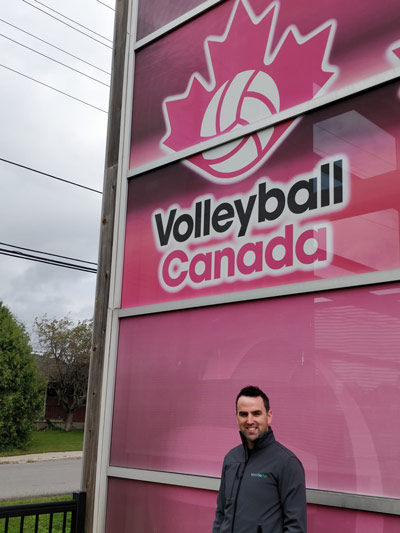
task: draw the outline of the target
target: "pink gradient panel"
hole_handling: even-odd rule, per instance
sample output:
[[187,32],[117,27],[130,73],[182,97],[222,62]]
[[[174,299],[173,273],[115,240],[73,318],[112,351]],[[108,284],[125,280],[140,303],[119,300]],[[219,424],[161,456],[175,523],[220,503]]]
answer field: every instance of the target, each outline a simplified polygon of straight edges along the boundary
[[[400,173],[397,154],[400,136],[399,84],[394,83],[305,116],[297,125],[286,140],[267,162],[246,179],[222,184],[206,180],[182,163],[175,163],[131,180],[129,186],[122,296],[122,308],[218,294],[395,269],[400,267],[399,223]],[[318,207],[299,216],[286,209],[277,219],[260,223],[257,218],[262,201],[258,183],[264,184],[264,191],[278,188],[281,192],[304,179],[322,180],[322,167],[328,160],[330,165],[329,206],[322,207],[322,186],[317,194],[321,197]],[[199,231],[206,225],[206,198],[212,197],[213,206],[229,201],[231,205],[240,200],[245,210],[254,194],[256,196],[250,222],[239,236],[238,214],[230,230],[197,237],[195,228],[187,241],[177,240],[176,227],[182,235],[186,226],[176,222],[183,216],[197,217],[196,204],[203,201],[199,218]],[[218,277],[217,254],[226,247],[236,251],[234,261],[239,261],[241,247],[246,243],[260,243],[265,248],[277,238],[286,242],[286,265],[276,267],[260,253],[254,267],[259,272],[246,275],[237,264],[232,277],[227,270]],[[311,265],[304,263],[305,254],[298,252],[297,243],[310,227],[322,228],[317,241],[319,251]],[[343,162],[342,201],[333,206],[333,163],[336,159]],[[202,253],[207,254],[208,267],[198,264],[206,272],[202,278],[191,268]],[[169,233],[169,241],[161,245],[160,231],[156,227],[156,216],[162,216],[162,232]],[[175,258],[183,250],[187,257]],[[168,230],[170,220],[174,225]]]
[[185,532],[189,533],[204,533],[211,530],[215,512],[216,500],[216,493],[211,491],[179,487],[113,478],[109,478],[108,493],[107,520],[106,533],[129,533],[133,532],[144,533],[156,532],[169,533]]
[[[189,532],[194,533],[204,533],[211,530],[214,517],[216,500],[216,492],[119,479],[109,477],[106,533],[131,533],[132,531],[144,533],[155,531],[165,533]],[[338,533],[398,533],[400,526],[400,518],[392,516],[321,506],[308,505],[308,533]]]
[[204,3],[204,0],[139,0],[138,5],[138,17],[137,38],[138,40],[159,29],[170,22],[183,15],[192,9]]
[[[314,0],[300,3],[296,0],[275,3],[265,0],[250,0],[246,3],[229,1],[223,2],[141,50],[136,55],[130,167],[134,167],[163,156],[170,151],[177,151],[235,127],[249,123],[302,102],[310,100],[323,92],[335,90],[389,70],[398,64],[398,1],[394,0],[379,4],[372,0],[360,4],[344,0],[325,0],[323,8]],[[249,71],[264,72],[273,79],[281,98],[267,102],[268,110],[260,105],[258,114],[239,113],[238,122],[218,126],[214,133],[205,131],[202,125],[208,106],[227,79],[235,85],[238,80],[237,76]],[[183,5],[180,1],[172,10],[167,4],[154,11],[144,2],[138,8],[144,12],[139,25],[139,37],[180,13]],[[266,89],[260,89],[260,100],[272,93]],[[199,2],[191,0],[186,9]]]
[[329,507],[313,505],[308,505],[308,511],[307,515],[308,521],[308,525],[307,529],[308,533],[318,533],[322,532],[327,533],[397,533],[400,529],[400,517],[374,513],[358,511]]
[[400,381],[400,284],[387,284],[188,310],[121,319],[110,461],[112,465],[214,476],[219,476],[224,454],[239,441],[235,418],[234,397],[243,386],[253,383],[265,389],[270,398],[274,416],[272,425],[277,438],[300,457],[305,467],[307,487],[392,497],[400,497],[400,425],[399,385]]

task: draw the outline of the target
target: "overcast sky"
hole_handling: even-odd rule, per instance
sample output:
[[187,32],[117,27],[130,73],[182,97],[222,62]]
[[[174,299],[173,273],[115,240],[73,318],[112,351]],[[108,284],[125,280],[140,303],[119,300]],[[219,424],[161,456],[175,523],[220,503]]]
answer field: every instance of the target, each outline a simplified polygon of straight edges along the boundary
[[[0,93],[0,158],[98,190],[102,190],[109,90],[112,38],[115,0],[4,0],[0,4]],[[0,249],[11,249],[2,243],[97,263],[101,198],[100,194],[53,179],[0,160]],[[60,319],[68,314],[74,319],[92,318],[94,304],[95,274],[35,262],[0,254],[0,299],[30,331],[35,317],[46,315]],[[44,56],[56,59],[57,63]]]

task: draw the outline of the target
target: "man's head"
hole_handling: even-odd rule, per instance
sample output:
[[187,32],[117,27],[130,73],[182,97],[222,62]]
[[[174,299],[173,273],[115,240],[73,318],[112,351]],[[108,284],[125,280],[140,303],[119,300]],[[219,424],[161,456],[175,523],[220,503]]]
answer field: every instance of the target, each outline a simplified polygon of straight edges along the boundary
[[245,438],[249,449],[253,449],[255,440],[259,438],[263,434],[268,431],[269,425],[272,419],[272,411],[271,411],[268,398],[262,390],[255,386],[247,386],[240,391],[236,399],[236,413],[239,429]]

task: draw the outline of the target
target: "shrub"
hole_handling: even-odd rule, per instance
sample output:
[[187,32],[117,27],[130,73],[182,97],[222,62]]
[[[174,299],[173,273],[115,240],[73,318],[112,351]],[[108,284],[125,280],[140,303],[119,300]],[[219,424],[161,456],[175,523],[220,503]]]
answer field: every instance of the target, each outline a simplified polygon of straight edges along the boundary
[[36,367],[29,342],[29,339],[24,327],[18,322],[8,309],[0,301],[0,451],[12,447],[22,447],[27,443],[35,421],[42,410],[44,405],[45,381],[40,377]]

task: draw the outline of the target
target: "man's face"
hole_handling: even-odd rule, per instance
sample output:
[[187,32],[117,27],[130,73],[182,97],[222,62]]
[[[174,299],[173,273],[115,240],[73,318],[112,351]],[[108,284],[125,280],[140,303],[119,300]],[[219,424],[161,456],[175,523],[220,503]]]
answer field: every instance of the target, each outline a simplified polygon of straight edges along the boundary
[[270,409],[267,413],[262,397],[255,397],[239,396],[237,403],[237,411],[236,413],[239,429],[244,436],[247,442],[248,448],[251,449],[254,447],[254,441],[266,432],[267,432],[272,419],[272,412]]

